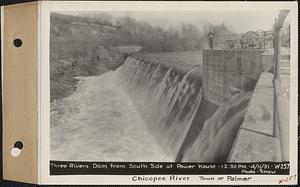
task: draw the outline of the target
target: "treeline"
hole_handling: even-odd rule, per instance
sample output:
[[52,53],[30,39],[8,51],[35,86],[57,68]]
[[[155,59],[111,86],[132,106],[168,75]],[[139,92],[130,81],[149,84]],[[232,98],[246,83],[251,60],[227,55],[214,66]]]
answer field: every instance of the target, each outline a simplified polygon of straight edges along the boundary
[[[97,29],[97,39],[102,42],[105,47],[125,45],[137,45],[142,46],[144,51],[151,52],[169,52],[176,51],[199,50],[203,48],[206,37],[210,31],[214,32],[215,36],[232,34],[232,33],[225,24],[217,25],[213,25],[208,23],[199,27],[193,24],[182,23],[179,27],[173,27],[163,28],[159,26],[154,26],[145,21],[138,21],[128,16],[120,17],[115,17],[109,14],[101,13],[87,13],[79,15],[64,15],[55,13],[51,15],[51,35],[52,39],[59,38],[69,37],[73,35],[72,27],[73,29],[76,24],[81,24],[86,27],[93,27]],[[88,30],[83,35],[89,35]],[[109,33],[111,35],[102,35],[105,33]],[[75,36],[74,40],[76,40]]]

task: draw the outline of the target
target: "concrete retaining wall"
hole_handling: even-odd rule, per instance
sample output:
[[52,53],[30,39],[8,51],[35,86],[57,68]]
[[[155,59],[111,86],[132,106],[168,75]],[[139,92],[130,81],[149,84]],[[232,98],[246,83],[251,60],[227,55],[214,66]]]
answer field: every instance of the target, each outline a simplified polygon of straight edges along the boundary
[[246,91],[252,91],[258,78],[260,74],[263,70],[262,61],[263,61],[262,50],[248,49],[234,49],[230,50],[204,50],[203,55],[203,97],[207,100],[217,105],[221,104],[228,99],[241,90]]
[[282,161],[281,154],[280,145],[279,130],[277,126],[274,126],[273,119],[274,87],[272,82],[273,74],[265,72],[261,74],[261,75],[255,89],[252,97],[249,103],[248,110],[243,123],[240,128],[232,150],[231,155],[228,161],[233,162],[252,162],[275,161]]

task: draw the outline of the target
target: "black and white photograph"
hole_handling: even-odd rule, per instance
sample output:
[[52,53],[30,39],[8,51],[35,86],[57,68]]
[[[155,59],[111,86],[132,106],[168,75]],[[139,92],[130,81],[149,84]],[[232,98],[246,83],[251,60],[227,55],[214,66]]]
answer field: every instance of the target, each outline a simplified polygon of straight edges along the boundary
[[58,161],[138,162],[276,162],[289,161],[290,99],[290,19],[289,10],[256,10],[242,11],[237,9],[229,11],[194,10],[190,11],[81,11],[52,11],[50,15],[50,51],[49,55],[50,77],[50,159]]
[[3,180],[42,185],[294,185],[298,183],[298,143],[299,139],[298,124],[298,3],[294,1],[268,2],[226,1],[62,1],[43,0],[18,3],[10,2],[1,7],[1,64],[3,112],[2,134]]

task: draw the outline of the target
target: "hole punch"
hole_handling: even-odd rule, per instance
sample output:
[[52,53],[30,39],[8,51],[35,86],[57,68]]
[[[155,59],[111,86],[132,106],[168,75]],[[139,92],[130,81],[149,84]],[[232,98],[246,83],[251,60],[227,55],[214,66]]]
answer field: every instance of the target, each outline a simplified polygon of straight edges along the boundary
[[21,39],[18,38],[13,41],[14,46],[18,48],[19,47],[21,47],[23,43]]
[[16,141],[18,142],[15,142],[14,146],[15,148],[22,149],[23,147],[23,143],[20,141]]
[[14,157],[18,157],[21,153],[23,147],[23,143],[20,141],[16,141],[18,142],[15,142],[14,146],[11,151],[11,155]]

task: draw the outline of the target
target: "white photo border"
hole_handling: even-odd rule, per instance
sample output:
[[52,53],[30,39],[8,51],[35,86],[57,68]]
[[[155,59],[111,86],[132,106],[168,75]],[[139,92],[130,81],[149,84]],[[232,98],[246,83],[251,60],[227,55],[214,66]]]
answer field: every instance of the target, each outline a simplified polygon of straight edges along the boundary
[[[171,2],[163,1],[101,1],[43,1],[39,3],[39,95],[39,165],[39,184],[123,184],[132,185],[153,184],[157,185],[164,184],[180,185],[187,184],[192,185],[207,184],[230,184],[234,185],[243,184],[259,184],[263,185],[274,184],[279,184],[279,181],[289,176],[298,175],[298,163],[297,159],[298,149],[298,110],[297,106],[298,100],[297,96],[298,90],[298,17],[297,2],[191,2],[175,1]],[[153,11],[159,11],[174,10],[178,11],[197,10],[213,11],[214,10],[231,11],[256,10],[254,11],[265,10],[280,10],[285,9],[290,10],[291,26],[291,67],[290,96],[291,100],[290,105],[290,161],[291,165],[290,170],[290,175],[244,175],[253,178],[252,180],[239,182],[235,181],[199,181],[198,175],[190,175],[191,179],[188,181],[174,181],[152,182],[142,181],[134,182],[131,175],[78,175],[50,176],[49,161],[50,163],[50,89],[49,68],[50,24],[50,13],[56,11],[142,11],[150,10]],[[298,179],[284,183],[286,184],[296,184]],[[212,176],[217,177],[222,175],[205,175],[208,177]],[[168,177],[169,175],[151,175],[154,176],[164,176]]]

